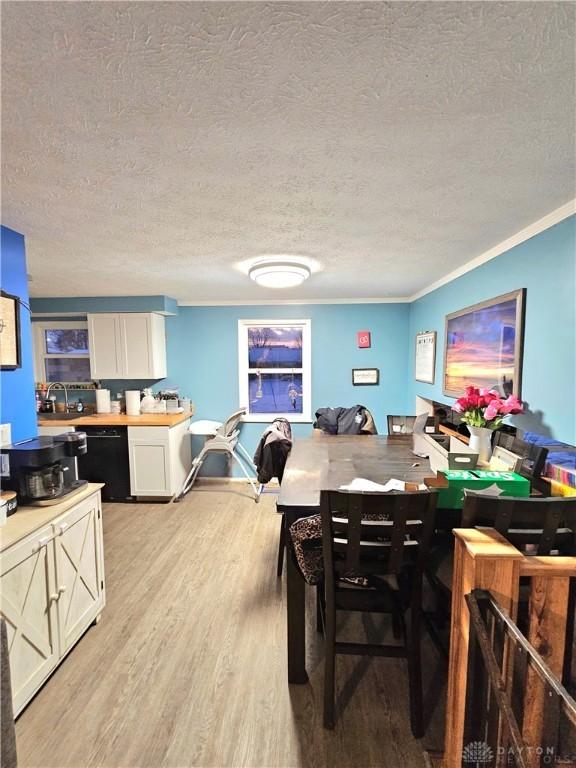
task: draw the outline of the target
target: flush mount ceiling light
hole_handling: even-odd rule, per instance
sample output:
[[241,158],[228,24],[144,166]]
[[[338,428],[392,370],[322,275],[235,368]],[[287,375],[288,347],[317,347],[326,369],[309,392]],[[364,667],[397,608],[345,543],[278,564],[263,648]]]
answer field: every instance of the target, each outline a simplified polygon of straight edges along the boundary
[[260,262],[251,267],[248,273],[251,279],[255,281],[258,285],[269,288],[289,288],[297,286],[304,282],[311,274],[310,268],[300,263],[288,261],[272,260],[265,262]]

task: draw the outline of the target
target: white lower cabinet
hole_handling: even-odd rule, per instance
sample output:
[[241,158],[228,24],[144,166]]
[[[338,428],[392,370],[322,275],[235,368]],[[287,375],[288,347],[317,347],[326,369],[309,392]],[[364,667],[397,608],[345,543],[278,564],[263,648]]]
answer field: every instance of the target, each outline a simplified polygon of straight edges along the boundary
[[191,440],[188,431],[189,419],[175,426],[128,427],[128,434],[131,492],[133,496],[171,497],[178,492],[191,466]]
[[[0,615],[6,620],[10,661],[14,713],[18,714],[86,629],[102,612],[105,602],[101,508],[99,489],[38,530],[4,549],[1,556],[0,585]],[[46,515],[46,508],[39,508],[38,514]]]
[[55,564],[56,570],[59,642],[61,653],[66,653],[80,637],[87,627],[102,610],[104,603],[104,583],[100,499],[93,497],[78,506],[55,524]]
[[0,582],[0,612],[6,622],[10,660],[14,713],[18,713],[58,663],[59,655],[57,608],[54,598],[55,587],[54,549],[51,543],[52,529],[51,525],[15,545],[2,554]]

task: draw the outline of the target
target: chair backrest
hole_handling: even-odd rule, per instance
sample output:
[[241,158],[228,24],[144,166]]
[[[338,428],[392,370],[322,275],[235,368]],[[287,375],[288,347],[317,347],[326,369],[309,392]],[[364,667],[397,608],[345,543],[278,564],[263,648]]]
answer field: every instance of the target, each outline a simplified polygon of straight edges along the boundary
[[524,441],[514,435],[498,430],[494,432],[493,446],[500,446],[521,457],[522,463],[519,473],[524,476],[530,479],[537,479],[541,476],[548,453],[548,448]]
[[217,431],[218,434],[227,437],[231,436],[236,429],[242,417],[246,412],[246,408],[242,408],[230,414]]
[[355,493],[332,491],[323,491],[320,498],[325,576],[327,585],[334,579],[348,574],[361,575],[384,575],[400,573],[407,564],[418,565],[422,568],[430,546],[430,539],[434,528],[437,495],[433,492],[425,491],[410,493]]
[[576,497],[568,498],[563,497],[547,498],[490,497],[465,489],[461,523],[461,527],[493,527],[521,551],[531,551],[539,555],[548,555],[551,550],[557,550],[564,555],[576,555]]

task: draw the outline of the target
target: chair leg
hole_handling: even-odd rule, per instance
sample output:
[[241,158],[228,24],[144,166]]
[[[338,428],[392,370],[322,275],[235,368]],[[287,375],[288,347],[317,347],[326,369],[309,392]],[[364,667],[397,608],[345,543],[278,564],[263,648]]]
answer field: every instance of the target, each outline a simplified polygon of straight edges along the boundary
[[334,730],[335,722],[335,630],[335,605],[326,606],[325,643],[325,666],[324,689],[324,711],[323,724],[326,729]]
[[252,488],[256,500],[260,499],[259,498],[259,490],[254,477],[251,477],[247,470],[245,465],[238,454],[233,451],[230,451],[229,454],[236,462],[249,482]]
[[319,583],[316,587],[316,629],[318,633],[323,634],[324,632],[324,615],[325,611],[323,589],[324,591],[324,587],[323,583]]
[[410,615],[407,637],[407,654],[409,685],[411,729],[415,738],[420,738],[424,735],[423,716],[423,704],[422,681],[420,636],[421,630],[421,595],[415,593],[412,597],[412,603],[409,609]]
[[392,630],[394,639],[398,639],[403,638],[404,642],[406,642],[406,636],[403,612],[402,606],[393,597],[392,614],[391,616],[392,620]]
[[182,486],[180,491],[173,501],[177,502],[181,501],[184,497],[191,489],[195,481],[200,470],[207,452],[204,448],[192,462],[192,466],[188,475]]
[[279,543],[277,559],[277,575],[279,579],[282,576],[283,570],[283,565],[286,546],[286,540],[285,521],[283,513],[281,516],[281,524],[279,538]]

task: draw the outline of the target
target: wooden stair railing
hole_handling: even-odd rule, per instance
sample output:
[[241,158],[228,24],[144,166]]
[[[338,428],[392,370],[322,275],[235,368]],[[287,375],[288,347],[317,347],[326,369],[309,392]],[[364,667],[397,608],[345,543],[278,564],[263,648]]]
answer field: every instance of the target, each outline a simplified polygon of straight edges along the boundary
[[[444,768],[462,768],[465,737],[465,720],[470,668],[470,642],[471,638],[470,613],[465,597],[475,590],[485,590],[512,621],[516,621],[521,576],[530,577],[529,622],[528,641],[540,655],[551,672],[558,678],[562,677],[567,631],[567,620],[571,578],[576,578],[576,557],[557,557],[525,556],[493,529],[455,529],[455,553],[453,583],[447,708],[443,763]],[[541,763],[536,761],[537,747],[541,744],[545,709],[544,689],[536,673],[528,668],[523,696],[522,741],[531,747],[527,764],[533,768]],[[507,661],[510,648],[503,648],[502,685],[504,690],[512,684],[512,676],[507,673]],[[500,723],[499,732],[504,730]]]

